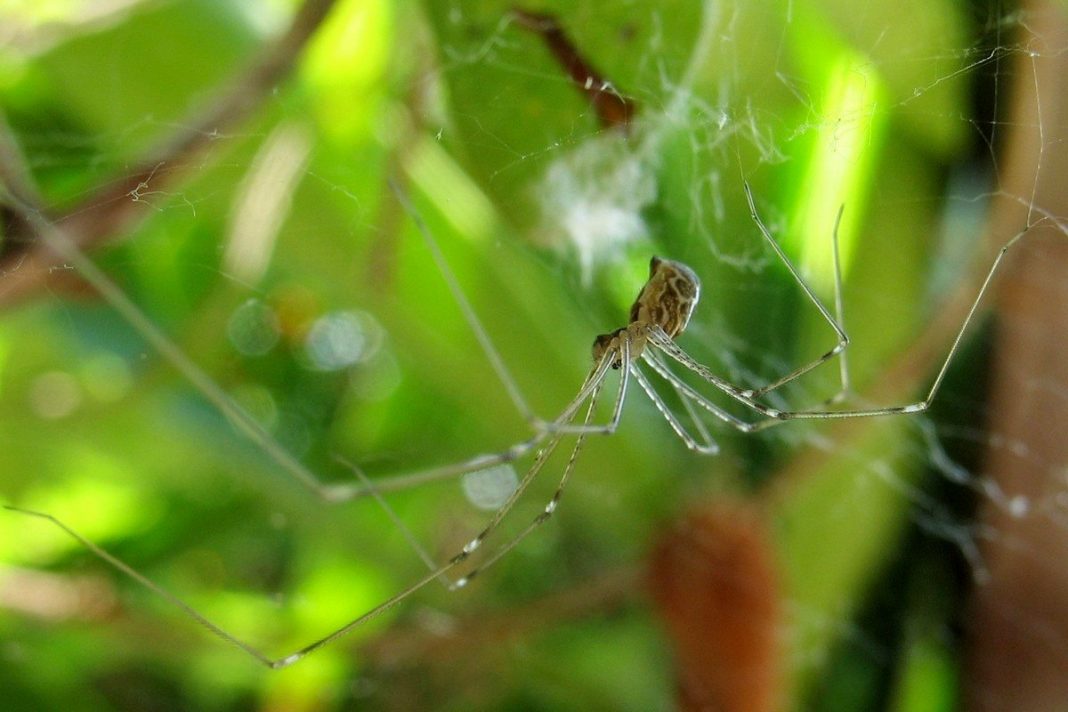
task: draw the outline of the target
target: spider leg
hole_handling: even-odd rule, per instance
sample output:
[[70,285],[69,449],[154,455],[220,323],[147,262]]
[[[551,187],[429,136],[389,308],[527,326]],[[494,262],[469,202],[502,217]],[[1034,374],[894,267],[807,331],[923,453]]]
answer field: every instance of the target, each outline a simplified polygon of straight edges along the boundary
[[[956,333],[931,385],[924,398],[907,404],[883,407],[834,410],[811,409],[807,410],[783,410],[770,407],[755,400],[751,390],[739,388],[713,373],[705,366],[699,363],[683,350],[658,326],[651,326],[648,333],[649,343],[662,352],[721,391],[763,416],[764,419],[747,423],[742,429],[748,432],[760,430],[791,420],[824,420],[887,416],[926,412],[934,400],[949,368],[961,347],[965,336],[978,311],[979,307],[1007,253],[1027,234],[1028,230],[1022,230],[1003,245],[995,257],[965,317]],[[694,391],[679,380],[679,384],[690,394]]]
[[94,263],[70,237],[65,229],[50,222],[39,211],[13,198],[9,204],[55,253],[72,266],[137,333],[239,431],[264,451],[270,459],[295,480],[321,496],[327,496],[329,489],[314,473],[283,447],[259,422],[244,409],[193,361],[109,276]]
[[[347,634],[364,623],[398,604],[434,580],[446,577],[449,572],[464,563],[498,527],[542,469],[550,456],[566,433],[559,432],[552,435],[549,441],[537,454],[533,463],[509,497],[495,512],[484,528],[455,555],[442,564],[432,568],[429,573],[404,590],[329,634],[280,659],[268,663],[273,668],[282,668],[293,664],[309,654]],[[465,587],[475,575],[484,570],[513,548],[534,529],[550,517],[554,511],[569,477],[586,433],[580,431],[561,480],[550,502],[534,521],[479,565],[471,569],[448,587],[453,590]],[[585,392],[589,394],[589,403],[584,420],[587,424],[592,415],[607,369],[598,367],[580,393]],[[569,423],[575,416],[581,401],[577,404],[573,402],[555,422]],[[610,349],[601,363],[610,365],[616,354]],[[622,359],[629,360],[629,351],[624,340]],[[619,392],[624,392],[626,384],[625,379],[621,377]],[[618,423],[618,411],[613,416],[612,430]],[[617,396],[618,402],[623,396]]]
[[[713,403],[680,378],[664,363],[658,354],[647,351],[645,355],[647,361],[658,374],[672,385],[683,399],[683,403],[695,403],[729,425],[743,432],[753,432],[755,428],[753,424],[735,416]],[[699,423],[695,413],[691,413],[691,417]]]
[[[519,413],[535,433],[534,440],[539,440],[547,433],[554,433],[560,425],[559,418],[549,422],[534,413],[500,354],[464,292],[430,229],[398,185],[391,179],[389,185],[399,203],[421,235],[453,298],[499,380],[506,390],[510,399]],[[598,426],[580,426],[567,428],[567,432],[599,432]]]
[[163,598],[215,635],[227,642],[239,648],[267,667],[275,667],[275,662],[260,651],[214,623],[190,605],[169,591],[145,576],[128,564],[114,556],[79,533],[51,514],[9,505],[2,505],[6,510],[19,514],[43,520],[60,529],[76,540],[89,551],[113,567],[136,581],[149,590]]
[[[240,431],[266,453],[268,457],[291,477],[325,502],[341,502],[369,494],[367,487],[326,482],[285,449],[262,425],[238,404],[203,371],[99,268],[81,250],[64,231],[24,204],[14,200],[13,206],[55,252],[72,265],[141,336]],[[532,416],[510,375],[444,259],[439,247],[425,224],[396,186],[391,184],[400,202],[424,237],[448,285],[492,365],[519,409],[532,425],[534,432],[529,438],[500,453],[480,455],[464,461],[380,482],[376,486],[379,492],[401,489],[512,461],[531,451],[561,424],[561,417],[549,423]],[[569,407],[576,411],[590,391],[589,384],[604,376],[598,370],[607,371],[609,364],[595,366],[583,388]],[[589,432],[606,432],[604,426],[592,425],[587,428]]]
[[404,193],[391,178],[388,183],[398,202],[414,224],[421,235],[439,271],[447,285],[453,299],[459,307],[465,320],[476,338],[482,350],[519,413],[536,432],[542,431],[547,424],[535,415],[518,386],[462,289],[457,278],[451,269],[437,241],[428,227]]
[[[440,579],[467,560],[499,526],[541,470],[565,434],[560,432],[554,434],[546,445],[537,454],[533,463],[509,497],[496,511],[484,528],[455,555],[443,564],[431,568],[428,574],[393,597],[320,639],[279,660],[271,662],[271,667],[278,668],[291,665],[307,655],[341,637],[360,625],[399,603],[435,579]],[[467,585],[475,575],[484,570],[513,548],[534,529],[549,518],[555,510],[575,463],[583,441],[587,433],[580,431],[560,483],[549,503],[538,517],[515,537],[496,551],[487,559],[451,584],[450,589],[458,589]],[[581,392],[588,393],[589,402],[584,419],[586,425],[591,418],[608,368],[597,367]],[[569,424],[576,414],[581,401],[577,404],[573,402],[555,422]],[[613,430],[618,425],[622,396],[617,394],[617,402],[610,425]],[[620,355],[625,364],[629,364],[629,344],[624,340]],[[617,353],[610,349],[601,363],[610,365]],[[619,394],[623,394],[626,386],[626,378],[620,377]]]
[[[528,534],[552,515],[566,485],[586,435],[592,432],[613,433],[617,428],[621,417],[631,363],[630,339],[623,338],[618,355],[622,363],[619,382],[611,419],[604,429],[599,431],[575,430],[577,439],[561,480],[549,503],[535,521],[513,539],[501,547],[479,566],[472,569],[454,584],[456,588],[466,585],[479,571],[483,570],[513,548]],[[525,491],[561,440],[568,432],[562,430],[555,433],[547,445],[539,451],[531,467],[506,501],[502,504],[486,527],[463,548],[463,555],[468,555],[480,547],[485,539],[493,532]],[[589,401],[582,424],[588,427],[608,368],[617,357],[616,349],[607,349],[594,373],[601,374],[599,378],[589,380],[583,391],[589,390]],[[573,401],[571,405],[557,421],[566,426],[575,416],[580,401]]]
[[[688,432],[679,419],[669,408],[641,370],[634,363],[632,367],[634,376],[654,405],[668,423],[679,438],[685,443],[688,448],[702,454],[711,455],[719,453],[719,448],[693,409],[690,393],[686,392],[687,387],[680,380],[664,377],[672,386],[687,410],[688,415],[698,432],[698,438]],[[664,376],[659,366],[652,362],[650,351],[643,352],[643,358],[653,366],[654,370]]]
[[[577,395],[553,422],[559,427],[545,449],[552,450],[562,435],[575,433],[580,439],[589,434],[609,434],[615,431],[621,418],[627,386],[626,370],[621,376],[610,420],[602,425],[590,425],[593,405],[609,369],[617,353],[612,349],[591,371]],[[410,480],[412,475],[389,479],[375,483],[358,466],[339,457],[339,461],[347,467],[359,481],[359,491],[355,494],[367,494],[374,498],[422,561],[433,571],[438,565],[410,528],[403,521],[382,495],[383,483],[390,489],[397,489],[395,480],[400,479]],[[478,462],[477,466],[459,472],[459,474],[476,471],[516,459],[539,443],[547,434],[543,434],[537,441],[531,439],[500,453],[499,456],[508,458],[486,465],[486,459],[494,456],[484,456],[466,462]],[[590,403],[590,408],[582,424],[573,429],[569,427],[579,407],[587,399]],[[630,363],[630,341],[623,341],[620,352],[620,359],[625,362]],[[443,574],[440,579],[446,588],[453,589],[462,585]],[[427,481],[428,471],[416,475],[422,483]],[[449,466],[449,474],[458,474],[450,469],[466,463]],[[537,462],[544,458],[540,453]],[[522,452],[515,454],[521,446]],[[705,433],[706,440],[711,438]]]
[[[548,423],[547,427],[538,431],[532,436],[498,452],[481,454],[460,462],[437,466],[415,472],[375,479],[374,488],[379,494],[398,491],[515,461],[539,446],[549,436],[563,434],[610,434],[615,432],[621,417],[628,380],[628,371],[620,369],[621,377],[609,422],[601,424],[584,423],[576,426],[571,422],[581,406],[600,385],[610,370],[617,353],[613,350],[605,355],[591,370],[577,394],[567,405],[558,417]],[[332,501],[344,501],[372,494],[365,482],[329,486],[327,500]],[[629,342],[624,341],[621,350],[621,357],[629,361]]]
[[[281,658],[273,658],[212,621],[188,603],[142,574],[130,565],[98,546],[51,514],[4,505],[6,510],[43,520],[62,530],[103,561],[170,603],[222,640],[238,648],[265,666],[274,669],[288,667],[309,654],[334,641],[399,604],[434,580],[447,580],[447,574],[464,563],[498,527],[541,470],[566,433],[553,433],[546,445],[538,452],[533,463],[509,497],[495,512],[483,529],[454,556],[442,564],[436,565],[427,557],[429,572],[400,592],[326,635]],[[567,463],[561,481],[549,503],[535,521],[479,565],[449,585],[451,589],[462,588],[476,575],[513,548],[534,529],[551,516],[570,477],[587,431],[578,431],[576,444]],[[572,402],[554,422],[566,426],[574,419],[583,402],[589,400],[583,422],[588,425],[594,411],[599,393],[611,364],[618,354],[625,366],[630,367],[629,342],[623,340],[620,352],[610,349],[579,392],[583,399]],[[612,432],[618,426],[627,380],[621,376],[612,418],[604,432]],[[377,486],[372,486],[367,492],[377,494]],[[357,469],[356,476],[368,484]]]
[[[731,417],[728,421],[745,432],[756,432],[790,420],[807,419],[841,419],[890,415],[921,412],[927,409],[933,396],[933,391],[925,400],[906,405],[880,408],[832,411],[824,410],[802,410],[798,411],[782,410],[768,406],[753,399],[749,390],[739,388],[712,373],[707,367],[699,363],[661,332],[666,342],[662,341],[659,336],[651,337],[650,341],[658,348],[679,363],[731,397],[763,416],[765,420],[745,421]],[[689,394],[695,392],[687,387]]]
[[714,440],[708,430],[695,408],[691,399],[685,397],[682,391],[676,388],[676,392],[684,406],[691,421],[694,425],[704,445],[694,449],[700,454],[713,455],[718,454],[720,448]]
[[[588,431],[578,431],[575,444],[572,449],[560,480],[549,501],[538,515],[514,536],[496,549],[493,553],[456,582],[456,588],[464,586],[476,576],[504,556],[549,519],[556,511],[574,467]],[[628,340],[623,338],[620,353],[622,363],[620,384],[613,416],[613,429],[618,425],[621,400],[626,387],[626,373],[633,368]],[[548,447],[539,456],[521,484],[523,490],[548,458]],[[595,408],[598,394],[602,384],[599,382],[591,394],[584,418],[583,423],[588,425]],[[522,489],[518,488],[502,509],[508,508],[521,494]],[[471,545],[481,541],[488,532],[484,531],[464,549],[465,553]],[[551,448],[555,448],[564,433],[557,433],[551,443]],[[491,524],[493,528],[503,518],[504,514],[499,512]],[[635,371],[636,378],[641,382],[641,376]],[[613,359],[616,354],[610,349]]]
[[850,381],[846,353],[849,341],[844,325],[841,276],[838,235],[843,209],[839,209],[836,219],[833,234],[833,255],[836,317],[832,315],[779,245],[758,214],[752,192],[748,182],[743,182],[744,189],[751,217],[764,238],[801,288],[805,295],[836,334],[837,340],[831,349],[815,359],[795,369],[773,381],[758,388],[745,390],[751,398],[758,398],[767,393],[795,380],[820,366],[837,355],[841,355],[840,366],[840,391],[831,401],[836,401],[849,391]]
[[[552,432],[568,434],[594,434],[609,435],[615,432],[620,421],[629,381],[630,368],[620,367],[620,380],[609,421],[603,424],[589,424],[588,419],[578,426],[562,422],[563,416],[557,418],[553,423]],[[600,388],[599,384],[607,373],[616,357],[616,352],[611,349],[604,354],[587,379],[579,393],[564,412],[572,417],[583,400],[596,388]],[[631,364],[631,345],[629,339],[622,339],[618,357],[623,364]]]
[[[537,460],[511,497],[497,512],[485,528],[455,556],[445,563],[433,567],[430,572],[394,596],[357,617],[336,630],[284,657],[274,659],[212,621],[188,603],[142,574],[131,566],[92,542],[55,517],[49,514],[7,505],[2,505],[9,511],[45,520],[71,536],[92,553],[154,593],[162,597],[219,638],[243,651],[265,666],[274,669],[288,667],[320,648],[336,640],[395,606],[434,580],[439,580],[465,561],[497,526],[538,472],[563,435],[556,435],[545,449],[540,452]],[[464,587],[473,574],[467,574],[448,587],[455,588]]]

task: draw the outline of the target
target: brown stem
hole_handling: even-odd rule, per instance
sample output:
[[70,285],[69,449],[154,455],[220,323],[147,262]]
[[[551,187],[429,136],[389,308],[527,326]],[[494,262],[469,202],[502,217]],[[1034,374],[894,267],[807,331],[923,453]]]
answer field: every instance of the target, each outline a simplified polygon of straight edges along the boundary
[[539,35],[554,58],[569,76],[574,84],[587,98],[593,107],[602,126],[627,131],[636,111],[636,101],[618,93],[604,77],[581,52],[566,32],[554,15],[538,13],[513,7],[512,14],[518,25]]
[[[1013,262],[999,293],[998,311],[1005,317],[997,323],[988,430],[999,437],[988,444],[983,477],[1005,495],[1003,500],[1027,505],[1008,509],[1003,501],[990,499],[981,503],[977,531],[992,533],[980,543],[988,578],[977,585],[967,621],[969,642],[965,709],[978,711],[1063,709],[1068,696],[1068,541],[1064,523],[1065,469],[1068,458],[1068,403],[1063,390],[1068,380],[1068,363],[1063,346],[1068,327],[1068,246],[1062,229],[1043,224],[1041,236]],[[1015,54],[1012,114],[1003,125],[1011,128],[1002,165],[1002,189],[995,202],[1003,223],[1019,225],[1039,211],[1058,216],[1068,215],[1068,157],[1062,149],[1068,137],[1068,59],[1062,50],[1068,43],[1068,21],[1063,6],[1044,0],[1032,0],[1021,7],[1029,20],[1020,29],[1030,35],[1021,40],[1029,51]]]

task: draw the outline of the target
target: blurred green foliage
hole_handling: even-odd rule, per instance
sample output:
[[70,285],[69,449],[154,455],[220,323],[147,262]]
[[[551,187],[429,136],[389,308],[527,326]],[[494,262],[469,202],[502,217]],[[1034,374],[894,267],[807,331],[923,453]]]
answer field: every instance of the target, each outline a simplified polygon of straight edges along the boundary
[[[538,35],[510,20],[509,2],[427,3],[340,1],[287,80],[265,97],[251,120],[222,130],[187,166],[164,165],[129,199],[146,202],[145,219],[91,256],[188,356],[310,469],[333,483],[351,480],[340,455],[378,477],[502,449],[529,434],[419,237],[386,185],[396,180],[426,220],[489,335],[536,414],[553,418],[582,383],[593,335],[621,326],[652,253],[684,260],[702,277],[705,297],[683,346],[739,383],[757,383],[813,358],[834,343],[833,334],[762,241],[746,207],[742,181],[749,180],[764,220],[830,301],[827,257],[835,212],[845,204],[840,240],[849,257],[844,296],[857,390],[862,393],[930,317],[928,260],[940,235],[945,184],[976,155],[973,60],[989,49],[956,2],[875,3],[862,12],[839,2],[640,3],[545,2],[580,50],[639,109],[629,133],[604,128]],[[0,515],[0,695],[5,709],[662,709],[673,705],[671,649],[638,585],[599,607],[592,583],[613,572],[638,572],[651,541],[688,503],[720,493],[761,498],[793,458],[823,450],[827,465],[767,504],[791,615],[785,635],[790,707],[815,709],[923,709],[921,699],[953,699],[955,659],[931,635],[954,615],[951,604],[933,606],[907,564],[916,493],[929,486],[929,447],[912,421],[877,422],[839,445],[822,428],[790,425],[757,437],[715,429],[724,453],[712,459],[689,455],[635,387],[619,435],[589,442],[558,515],[464,592],[450,595],[434,585],[291,669],[268,672],[46,524],[10,514]],[[425,569],[374,501],[325,505],[244,438],[107,303],[74,279],[5,309],[0,329],[0,487],[5,500],[52,513],[257,647],[281,655],[336,628],[417,579]],[[0,52],[0,100],[45,197],[55,206],[72,206],[181,127],[287,23],[293,4],[175,0],[123,4],[95,13],[92,4],[14,5],[0,11],[0,21],[26,30]],[[441,561],[456,552],[486,518],[448,481],[390,497],[399,515]],[[609,208],[646,226],[625,245],[567,243],[567,222]],[[513,535],[545,505],[563,463],[560,456],[507,524]],[[805,407],[833,394],[834,365],[786,391],[784,403]],[[531,614],[546,596],[591,597],[583,616]],[[922,564],[944,568],[959,555],[948,545]],[[874,596],[901,580],[912,595]],[[581,268],[582,249],[597,256],[588,274]],[[237,250],[246,232],[255,256]]]

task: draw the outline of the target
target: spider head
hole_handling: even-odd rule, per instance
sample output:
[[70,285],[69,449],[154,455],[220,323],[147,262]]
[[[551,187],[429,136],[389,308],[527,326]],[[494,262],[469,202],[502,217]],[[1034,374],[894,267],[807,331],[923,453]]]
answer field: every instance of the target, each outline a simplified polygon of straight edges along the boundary
[[622,360],[620,347],[618,343],[618,338],[622,332],[626,331],[625,327],[615,331],[599,335],[595,338],[592,349],[593,360],[595,364],[599,364],[607,351],[614,348],[616,352],[611,367],[618,370],[622,365]]

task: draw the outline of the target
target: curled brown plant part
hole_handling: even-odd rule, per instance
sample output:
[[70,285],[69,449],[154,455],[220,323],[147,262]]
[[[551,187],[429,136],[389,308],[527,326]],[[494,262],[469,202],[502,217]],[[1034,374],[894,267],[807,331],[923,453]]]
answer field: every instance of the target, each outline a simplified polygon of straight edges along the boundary
[[518,25],[539,35],[556,60],[584,95],[588,98],[598,117],[600,124],[606,128],[617,128],[626,132],[636,111],[634,100],[624,96],[592,66],[565,31],[555,16],[514,8],[511,13]]
[[770,532],[756,508],[740,502],[710,502],[686,515],[656,546],[650,560],[649,583],[656,608],[667,629],[676,658],[679,709],[730,712],[764,712],[779,709],[783,676],[780,664],[781,601]]

